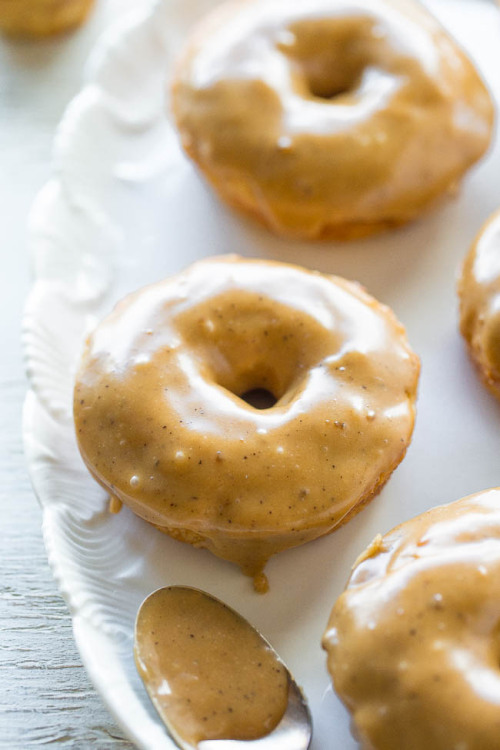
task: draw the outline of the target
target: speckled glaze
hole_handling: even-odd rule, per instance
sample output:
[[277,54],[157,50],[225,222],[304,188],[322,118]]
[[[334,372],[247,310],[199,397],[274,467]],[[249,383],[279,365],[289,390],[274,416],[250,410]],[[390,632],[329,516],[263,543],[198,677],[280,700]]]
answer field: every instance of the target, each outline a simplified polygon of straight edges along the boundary
[[246,620],[218,600],[196,589],[181,587],[167,587],[154,592],[141,606],[135,625],[135,657],[136,665],[155,707],[183,748],[197,748],[200,741],[214,739],[254,740],[269,734],[280,722],[287,707],[289,688],[289,673],[270,646]]
[[[451,207],[406,230],[326,254],[322,246],[287,245],[232,218],[208,196],[178,148],[164,111],[165,75],[179,40],[185,39],[193,22],[215,4],[215,0],[163,0],[155,5],[113,0],[113,7],[130,5],[134,18],[118,18],[86,67],[85,84],[58,127],[54,173],[38,199],[30,220],[30,244],[34,284],[23,322],[24,347],[30,390],[24,413],[24,453],[43,514],[43,533],[51,568],[71,614],[72,628],[82,660],[106,707],[140,750],[174,750],[174,744],[152,706],[134,667],[132,651],[133,624],[139,605],[150,592],[162,586],[182,583],[210,590],[255,623],[289,661],[310,702],[314,720],[313,750],[356,750],[358,746],[349,734],[349,717],[330,688],[318,639],[333,599],[344,587],[351,549],[362,549],[368,538],[446,497],[459,497],[464,483],[473,488],[497,485],[500,444],[497,409],[480,409],[470,390],[471,378],[456,374],[461,362],[452,335],[455,312],[450,270],[457,262],[457,249],[495,208],[500,162],[500,142]],[[298,263],[307,251],[308,265],[357,279],[396,310],[424,361],[426,381],[419,393],[419,417],[409,454],[375,504],[329,539],[275,556],[269,568],[272,578],[271,594],[259,598],[234,566],[157,532],[125,507],[117,516],[107,513],[107,493],[90,476],[76,446],[72,416],[74,373],[86,334],[130,290],[172,274],[209,252],[253,254],[258,243],[261,255]],[[41,519],[23,475],[21,448],[16,441],[24,379],[14,374],[18,353],[6,359],[3,404],[11,418],[4,422],[4,492],[7,502],[2,550],[6,563],[4,583],[18,594],[4,601],[8,614],[4,659],[9,691],[3,704],[7,747],[39,748],[41,739],[61,738],[61,745],[123,744],[85,685],[72,677],[57,630],[66,607],[51,598],[51,589],[34,573],[44,573],[34,541]],[[25,164],[24,190],[15,194],[21,210],[40,180],[40,162],[28,156],[47,151],[47,132],[65,94],[70,95],[80,79],[85,32],[68,44],[80,51],[70,83],[67,42],[61,46],[66,63],[46,52],[55,65],[27,70],[19,61],[39,54],[25,46],[16,62],[14,114],[2,143],[5,164]],[[447,28],[468,47],[499,101],[500,94],[500,14],[492,3],[475,0],[428,0]],[[18,218],[25,210],[8,215],[5,242],[20,252],[7,254],[6,301],[19,283],[17,268],[26,261]],[[7,343],[15,340],[17,303],[7,308],[3,323]],[[37,643],[44,648],[51,669],[32,670]],[[27,97],[43,128],[18,117]],[[93,20],[112,21],[104,0]],[[27,693],[25,676],[30,672],[41,688]],[[19,605],[23,576],[28,588],[25,607]],[[33,635],[32,648],[25,643],[29,626]],[[439,471],[429,472],[429,455]],[[30,562],[26,562],[26,543],[30,543]],[[3,50],[13,65],[9,44]],[[421,272],[426,271],[423,297]],[[25,503],[18,494],[25,487]]]
[[459,284],[460,310],[460,327],[469,349],[472,358],[476,364],[484,381],[496,397],[500,399],[500,212],[497,212],[483,227],[466,257]]
[[[286,264],[222,257],[194,264],[186,272],[127,297],[90,337],[76,378],[74,416],[80,451],[91,472],[113,495],[151,523],[170,534],[239,564],[261,589],[267,584],[259,575],[269,557],[279,551],[312,540],[338,527],[374,495],[403,457],[412,434],[419,361],[407,345],[404,331],[391,312],[352,283]],[[268,390],[278,401],[270,409],[255,409],[240,397],[256,387]]]
[[453,192],[466,170],[483,154],[490,142],[493,117],[493,103],[473,64],[428,12],[412,0],[316,0],[300,4],[277,0],[242,0],[225,4],[204,20],[193,34],[178,65],[172,91],[172,107],[184,148],[223,199],[287,237],[352,239],[411,221],[442,194]]
[[383,537],[378,536],[356,563],[346,589],[334,606],[323,642],[328,654],[328,665],[336,690],[352,714],[356,731],[364,747],[372,750],[497,750],[500,745],[500,673],[499,669],[500,583],[500,488],[467,497],[449,505],[435,508],[397,527]]

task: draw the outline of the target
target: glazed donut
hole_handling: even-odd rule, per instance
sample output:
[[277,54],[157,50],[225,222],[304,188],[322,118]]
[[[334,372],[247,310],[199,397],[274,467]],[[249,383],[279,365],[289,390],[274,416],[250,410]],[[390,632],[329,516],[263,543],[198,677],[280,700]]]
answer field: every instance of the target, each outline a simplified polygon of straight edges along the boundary
[[[358,285],[282,263],[240,259],[229,256],[198,262],[184,272],[127,297],[89,338],[76,380],[74,414],[80,452],[91,473],[114,497],[127,504],[138,515],[174,537],[208,549],[220,557],[238,563],[246,573],[255,577],[257,588],[267,585],[261,572],[270,555],[327,534],[350,518],[377,493],[404,455],[412,433],[419,362],[407,344],[404,331],[390,310],[366,294]],[[268,408],[256,408],[241,397],[257,389],[264,389],[277,402]]]
[[351,239],[394,227],[413,219],[444,193],[452,193],[463,174],[488,149],[494,112],[491,98],[471,62],[422,6],[410,0],[310,0],[298,4],[282,0],[240,0],[216,9],[194,32],[176,68],[172,89],[172,109],[184,149],[223,199],[285,237],[311,239]]
[[496,397],[500,399],[500,211],[486,223],[466,257],[459,284],[460,310],[460,329],[467,343],[470,354],[487,386]]
[[449,505],[435,508],[397,527],[383,537],[379,536],[356,562],[346,589],[334,606],[323,642],[328,654],[328,666],[337,692],[350,711],[363,748],[379,750],[497,750],[500,746],[500,675],[499,671],[500,577],[500,488],[467,497]]
[[93,5],[94,0],[0,0],[0,30],[10,35],[16,35],[34,37],[47,37],[71,29],[83,23]]

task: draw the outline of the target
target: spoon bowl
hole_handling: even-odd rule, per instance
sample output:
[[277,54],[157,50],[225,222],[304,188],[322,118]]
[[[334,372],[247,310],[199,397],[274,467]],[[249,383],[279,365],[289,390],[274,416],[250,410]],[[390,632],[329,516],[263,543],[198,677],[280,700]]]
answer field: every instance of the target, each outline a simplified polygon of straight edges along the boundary
[[198,743],[198,750],[305,750],[309,748],[312,737],[312,727],[310,713],[302,693],[295,682],[291,679],[289,685],[288,701],[286,711],[278,725],[267,735],[258,739],[247,741],[220,739],[202,741]]
[[301,750],[309,748],[312,735],[311,716],[304,697],[289,671],[267,640],[240,615],[219,600],[195,588],[173,586],[157,590],[142,603],[137,616],[135,632],[135,657],[137,668],[153,704],[174,740],[182,750]]

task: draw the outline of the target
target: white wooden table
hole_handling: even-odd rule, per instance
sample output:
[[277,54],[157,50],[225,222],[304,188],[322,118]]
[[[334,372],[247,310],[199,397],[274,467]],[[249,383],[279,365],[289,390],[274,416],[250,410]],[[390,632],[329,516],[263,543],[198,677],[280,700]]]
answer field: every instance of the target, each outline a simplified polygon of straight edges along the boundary
[[51,147],[54,131],[66,106],[80,86],[84,64],[96,38],[117,16],[142,0],[97,0],[96,8],[87,24],[76,33],[47,42],[13,42],[0,38],[0,343],[0,749],[21,750],[48,745],[76,748],[133,748],[116,726],[87,678],[73,641],[70,616],[49,570],[41,534],[41,513],[31,488],[24,461],[21,432],[21,412],[26,388],[20,339],[20,329],[23,304],[31,282],[26,237],[26,220],[33,198],[50,175]]

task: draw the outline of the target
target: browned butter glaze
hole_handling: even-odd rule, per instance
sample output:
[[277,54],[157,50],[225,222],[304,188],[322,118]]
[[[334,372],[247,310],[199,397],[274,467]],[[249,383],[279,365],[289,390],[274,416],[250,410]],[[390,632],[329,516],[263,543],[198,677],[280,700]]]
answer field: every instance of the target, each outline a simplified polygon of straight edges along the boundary
[[378,536],[356,563],[346,589],[334,606],[324,638],[324,645],[328,652],[328,664],[336,691],[352,713],[356,730],[365,750],[499,750],[500,739],[500,488],[470,496],[446,506],[437,507],[397,527],[384,536]]
[[[419,362],[407,344],[404,330],[389,310],[364,292],[358,285],[291,265],[225,256],[196,263],[183,273],[128,296],[90,337],[75,383],[74,417],[80,450],[91,472],[112,494],[145,519],[178,539],[208,548],[220,557],[237,562],[263,589],[265,582],[259,575],[270,555],[330,532],[371,499],[403,457],[413,429]],[[240,397],[255,388],[266,388],[278,401],[271,408],[257,409]]]
[[216,8],[194,32],[179,63],[173,86],[172,106],[184,147],[224,200],[258,219],[277,233],[293,237],[346,239],[379,231],[413,219],[442,194],[453,193],[464,172],[482,155],[490,143],[494,109],[490,95],[470,60],[422,5],[412,0],[309,0],[299,3],[286,0],[239,0]]
[[487,385],[496,397],[500,399],[500,212],[497,212],[482,228],[465,261],[459,285],[460,307],[461,318],[460,323],[462,333],[468,345],[470,353]]
[[[404,330],[390,311],[352,282],[285,264],[225,256],[196,263],[182,273],[128,296],[101,324],[88,340],[75,386],[74,417],[80,451],[92,474],[119,500],[162,531],[239,564],[246,573],[254,576],[258,589],[266,589],[262,569],[271,555],[326,534],[345,522],[375,495],[404,456],[413,429],[419,361],[408,345]],[[254,408],[241,397],[256,387],[268,390],[278,401],[268,409]]]
[[135,633],[135,655],[137,667],[156,709],[174,735],[195,748],[201,740],[216,739],[253,740],[268,734],[275,728],[285,713],[288,697],[289,676],[286,668],[266,641],[241,616],[218,600],[198,590],[182,587],[168,587],[157,591],[145,600],[138,614]]
[[77,27],[85,20],[94,4],[94,0],[0,0],[0,31],[9,35],[34,38],[51,36]]

